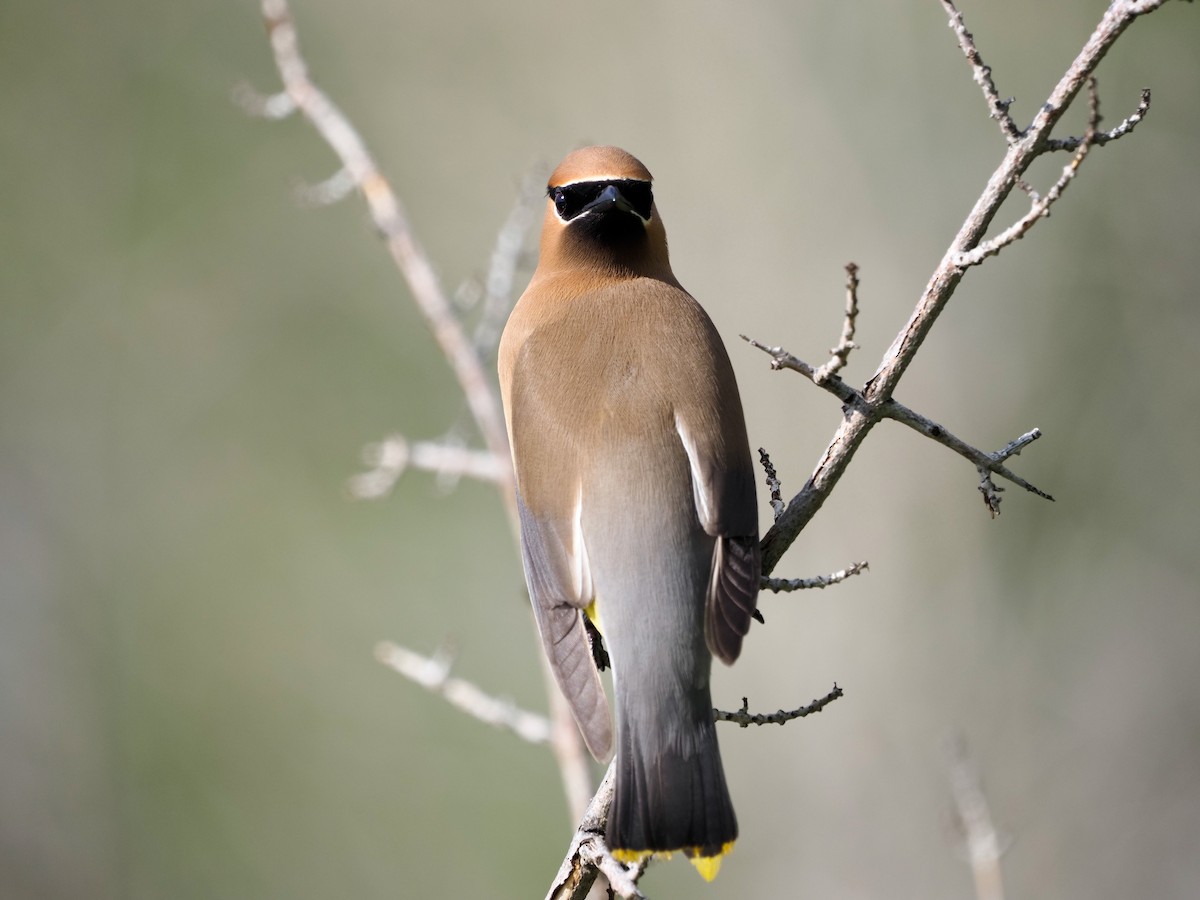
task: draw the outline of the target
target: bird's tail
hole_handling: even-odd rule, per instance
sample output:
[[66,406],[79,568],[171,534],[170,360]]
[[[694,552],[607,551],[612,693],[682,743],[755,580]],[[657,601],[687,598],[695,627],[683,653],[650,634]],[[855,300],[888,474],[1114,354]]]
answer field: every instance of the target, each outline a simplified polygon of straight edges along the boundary
[[699,722],[690,742],[690,754],[673,749],[649,749],[619,724],[620,743],[613,802],[609,813],[607,840],[615,858],[628,864],[652,856],[683,852],[706,880],[712,880],[737,837],[737,823],[726,784],[711,711],[706,721]]

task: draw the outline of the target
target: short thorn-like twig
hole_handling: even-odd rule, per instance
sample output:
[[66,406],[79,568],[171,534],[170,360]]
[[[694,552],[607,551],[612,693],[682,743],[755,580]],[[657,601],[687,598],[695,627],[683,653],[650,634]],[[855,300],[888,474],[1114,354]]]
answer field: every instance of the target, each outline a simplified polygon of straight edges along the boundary
[[331,205],[341,201],[353,193],[357,185],[354,177],[347,168],[343,167],[327,179],[314,185],[302,184],[295,189],[296,199],[303,205],[309,207],[318,207]]
[[815,576],[807,578],[789,579],[765,577],[761,581],[761,587],[775,593],[786,592],[808,589],[821,589],[839,583],[868,570],[869,566],[867,560],[853,563],[844,569],[825,575]]
[[966,29],[962,14],[950,0],[941,0],[950,17],[949,25],[955,31],[960,47],[972,67],[974,79],[981,89],[988,105],[991,117],[996,120],[1010,145],[1021,139],[1022,134],[1009,113],[1009,109],[1014,99],[1001,100],[999,93],[993,80],[990,67],[984,63],[975,44],[973,35]]
[[358,499],[375,499],[385,496],[391,492],[406,469],[411,468],[432,472],[451,480],[461,477],[473,478],[484,481],[500,483],[507,477],[508,463],[488,451],[476,450],[448,443],[422,442],[409,443],[402,435],[393,435],[385,440],[364,448],[364,461],[371,469],[352,478],[348,484],[349,494]]
[[847,274],[846,291],[846,307],[842,330],[838,344],[830,350],[831,359],[813,372],[812,380],[819,386],[823,386],[826,381],[842,369],[847,363],[850,352],[858,346],[854,340],[858,308],[857,291],[859,283],[857,275],[858,267],[852,262],[844,267]]
[[1000,863],[1007,844],[998,833],[993,823],[977,766],[969,751],[965,740],[959,733],[946,740],[946,753],[950,784],[955,808],[955,819],[973,872],[977,900],[1003,900],[1004,894]]
[[771,714],[751,714],[748,709],[748,698],[744,697],[741,709],[733,712],[714,709],[715,720],[732,722],[744,728],[754,725],[778,724],[782,725],[790,721],[820,712],[831,703],[844,695],[843,690],[835,683],[832,690],[823,697],[809,704],[790,711],[780,710]]
[[550,744],[552,727],[550,721],[543,716],[518,709],[511,700],[493,697],[470,682],[449,676],[453,660],[449,653],[441,652],[432,657],[426,657],[391,642],[382,642],[376,646],[375,655],[380,662],[432,692],[439,695],[463,711],[487,724],[511,731],[524,740],[534,744]]
[[[998,495],[1005,489],[995,484],[992,478],[993,472],[998,470],[981,465],[977,467],[981,479],[978,488],[993,519],[1000,514],[1000,505],[1002,498]],[[1035,428],[1015,439],[1000,450],[989,456],[996,463],[1000,463],[1015,455],[1019,455],[1021,450],[1042,436],[1040,429]],[[1048,499],[1054,499],[1043,494]]]
[[293,114],[298,108],[290,95],[285,91],[269,95],[258,92],[246,83],[235,85],[232,92],[232,99],[246,114],[270,120],[281,120]]
[[953,257],[954,265],[961,269],[977,265],[1023,237],[1040,219],[1049,215],[1051,206],[1059,199],[1076,174],[1094,141],[1100,119],[1098,96],[1095,77],[1088,78],[1089,105],[1089,121],[1086,133],[1070,163],[1065,166],[1059,178],[1046,194],[1034,200],[1028,213],[1015,223],[992,239],[982,242],[971,250],[959,253]]
[[776,520],[783,514],[785,507],[781,492],[781,484],[769,455],[764,448],[759,448],[760,463],[765,471],[767,485],[769,489],[769,501]]

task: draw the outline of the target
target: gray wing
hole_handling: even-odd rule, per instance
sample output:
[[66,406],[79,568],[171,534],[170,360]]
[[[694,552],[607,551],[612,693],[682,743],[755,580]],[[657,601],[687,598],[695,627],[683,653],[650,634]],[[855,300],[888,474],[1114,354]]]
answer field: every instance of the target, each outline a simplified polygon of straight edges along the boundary
[[592,589],[584,545],[575,522],[556,522],[536,515],[528,509],[518,491],[517,498],[520,522],[522,558],[536,622],[551,669],[562,692],[569,704],[590,752],[598,761],[608,757],[612,744],[612,725],[609,709],[585,629],[583,609],[591,602]]
[[731,664],[737,659],[757,606],[761,568],[757,523],[757,503],[753,468],[746,439],[740,404],[735,397],[716,407],[690,411],[693,416],[725,415],[724,429],[690,417],[681,410],[676,411],[675,424],[689,461],[696,512],[706,533],[716,538],[706,599],[705,636],[709,650],[726,664]]

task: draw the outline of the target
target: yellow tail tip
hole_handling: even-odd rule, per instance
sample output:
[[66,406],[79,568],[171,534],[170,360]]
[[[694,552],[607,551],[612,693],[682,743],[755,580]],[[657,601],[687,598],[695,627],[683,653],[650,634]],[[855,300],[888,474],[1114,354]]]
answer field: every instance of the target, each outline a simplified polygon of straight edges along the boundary
[[720,856],[712,857],[693,857],[689,860],[702,877],[708,882],[713,881],[719,872],[722,860]]
[[[718,853],[710,856],[701,855],[701,847],[689,847],[681,848],[691,863],[706,881],[711,882],[717,876],[724,856],[733,849],[734,842],[728,842],[723,845]],[[610,852],[614,859],[627,866],[639,864],[651,857],[670,858],[675,851],[651,850],[634,850],[623,848],[613,848]]]
[[731,851],[734,845],[731,841],[722,846],[720,852],[711,856],[696,855],[697,848],[692,848],[684,851],[688,855],[689,860],[703,878],[708,882],[714,880],[718,873],[724,856]]
[[636,865],[653,856],[671,856],[670,852],[643,850],[633,850],[621,848],[615,848],[611,850],[611,855],[619,862],[628,866]]

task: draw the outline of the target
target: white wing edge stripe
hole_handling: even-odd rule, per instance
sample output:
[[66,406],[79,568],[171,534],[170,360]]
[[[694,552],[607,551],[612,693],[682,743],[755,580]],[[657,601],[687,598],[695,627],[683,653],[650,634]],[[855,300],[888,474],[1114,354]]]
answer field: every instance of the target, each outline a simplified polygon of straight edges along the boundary
[[700,467],[698,450],[686,428],[678,412],[674,416],[674,424],[688,458],[692,481],[694,500],[700,521],[706,528],[712,521],[712,514]]

